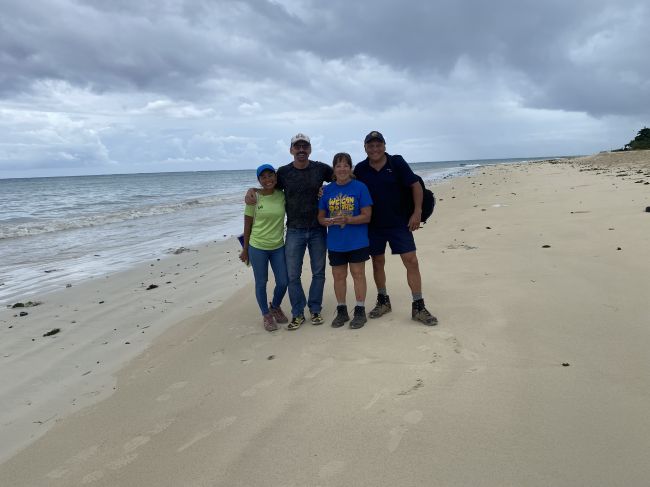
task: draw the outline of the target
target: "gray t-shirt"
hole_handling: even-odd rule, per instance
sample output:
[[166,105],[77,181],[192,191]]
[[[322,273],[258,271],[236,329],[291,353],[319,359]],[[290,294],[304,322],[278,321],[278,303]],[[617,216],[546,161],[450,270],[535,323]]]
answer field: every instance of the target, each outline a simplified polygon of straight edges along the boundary
[[298,169],[291,163],[280,167],[277,172],[278,188],[284,190],[285,195],[287,222],[287,228],[307,229],[319,226],[317,218],[318,210],[318,192],[324,182],[331,182],[333,174],[333,168],[321,162],[310,160],[306,168]]

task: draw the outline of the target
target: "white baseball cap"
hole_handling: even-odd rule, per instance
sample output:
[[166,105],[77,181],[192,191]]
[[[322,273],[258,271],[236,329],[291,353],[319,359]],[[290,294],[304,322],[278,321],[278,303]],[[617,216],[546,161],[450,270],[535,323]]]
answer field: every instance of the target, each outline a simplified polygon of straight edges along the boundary
[[302,133],[299,133],[292,137],[291,142],[291,146],[293,146],[296,142],[301,141],[307,142],[307,143],[311,145],[310,138],[306,135]]

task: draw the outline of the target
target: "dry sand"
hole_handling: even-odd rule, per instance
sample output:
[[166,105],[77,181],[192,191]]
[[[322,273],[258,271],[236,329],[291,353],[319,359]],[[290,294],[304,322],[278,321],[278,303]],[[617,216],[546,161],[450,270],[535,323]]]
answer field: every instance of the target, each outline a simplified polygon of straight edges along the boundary
[[[185,268],[175,283],[175,302],[155,319],[149,306],[163,306],[161,290],[144,291],[155,275],[112,276],[102,295],[95,280],[74,295],[48,296],[23,319],[2,315],[2,405],[10,404],[12,412],[0,425],[6,461],[0,465],[0,486],[412,486],[435,485],[492,486],[646,486],[650,477],[650,379],[647,348],[650,338],[650,212],[648,152],[607,154],[565,162],[483,167],[471,176],[445,181],[435,188],[439,203],[433,218],[416,236],[427,305],[441,323],[432,329],[412,322],[404,271],[398,258],[388,258],[388,287],[394,311],[359,330],[307,325],[294,332],[283,330],[269,334],[262,329],[248,273],[234,265],[226,271],[201,251],[195,256],[199,266]],[[100,367],[92,361],[110,335],[91,337],[72,354],[69,343],[82,343],[83,331],[68,324],[73,320],[103,331],[120,321],[156,324],[166,316],[177,321],[118,373],[114,383],[106,378],[101,401],[84,408],[58,405],[72,399],[64,387],[48,387],[52,371],[42,370],[43,360],[90,379]],[[37,392],[39,383],[45,390],[41,396],[57,415],[47,423],[28,426],[33,405],[19,403]],[[43,331],[57,325],[52,314],[58,313],[62,331],[49,339],[22,330],[23,341],[11,337],[18,326]],[[51,429],[26,447],[21,428]],[[328,276],[323,313],[331,320],[335,304]],[[153,265],[166,267],[165,280],[175,265],[171,259]],[[33,388],[21,388],[23,374],[31,376]],[[133,341],[147,335],[149,329],[125,336]],[[99,296],[113,307],[97,311]],[[111,347],[120,363],[122,351],[117,343]],[[221,288],[232,298],[217,302]],[[37,349],[25,340],[37,336]],[[55,379],[67,383],[65,373]]]

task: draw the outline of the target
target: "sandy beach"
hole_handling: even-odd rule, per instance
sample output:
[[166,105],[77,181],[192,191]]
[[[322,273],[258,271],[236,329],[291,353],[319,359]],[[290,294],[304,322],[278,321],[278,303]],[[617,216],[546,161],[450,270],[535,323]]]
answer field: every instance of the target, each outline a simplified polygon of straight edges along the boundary
[[[439,203],[431,219],[416,235],[426,303],[441,323],[431,328],[412,322],[404,268],[397,257],[387,257],[388,288],[394,311],[359,330],[307,325],[296,331],[264,332],[254,297],[251,272],[236,259],[238,242],[215,243],[43,296],[25,296],[22,302],[40,302],[39,306],[0,309],[0,486],[425,486],[646,486],[650,477],[650,379],[648,352],[650,333],[650,151],[608,153],[563,161],[481,167],[472,175],[443,181],[434,188]],[[334,316],[335,304],[329,273],[324,302],[326,324]],[[368,307],[374,303],[375,290],[368,265]]]

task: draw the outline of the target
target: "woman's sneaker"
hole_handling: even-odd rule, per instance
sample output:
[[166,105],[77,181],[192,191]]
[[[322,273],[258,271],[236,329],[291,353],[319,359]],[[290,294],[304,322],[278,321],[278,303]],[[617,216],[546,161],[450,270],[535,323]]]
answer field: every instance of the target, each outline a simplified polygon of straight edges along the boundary
[[377,302],[374,308],[369,312],[368,316],[372,319],[380,317],[388,313],[392,310],[389,296],[387,295],[377,294]]
[[274,319],[271,313],[270,312],[268,313],[263,315],[263,325],[265,330],[270,332],[275,331],[279,328],[278,327],[274,320]]
[[269,311],[277,323],[288,323],[288,319],[287,317],[283,312],[280,306],[276,307],[273,307],[270,302],[269,305]]
[[347,306],[345,305],[337,305],[337,314],[331,324],[332,327],[337,328],[343,326],[346,322],[350,320],[348,313]]
[[324,320],[321,314],[322,313],[315,312],[311,314],[311,321],[312,325],[320,325],[324,323]]
[[365,307],[361,306],[355,306],[353,319],[350,323],[350,328],[354,329],[358,329],[364,326],[367,321],[365,310]]
[[438,324],[437,318],[430,313],[425,307],[423,298],[412,302],[412,320],[420,322],[428,326],[433,326]]

